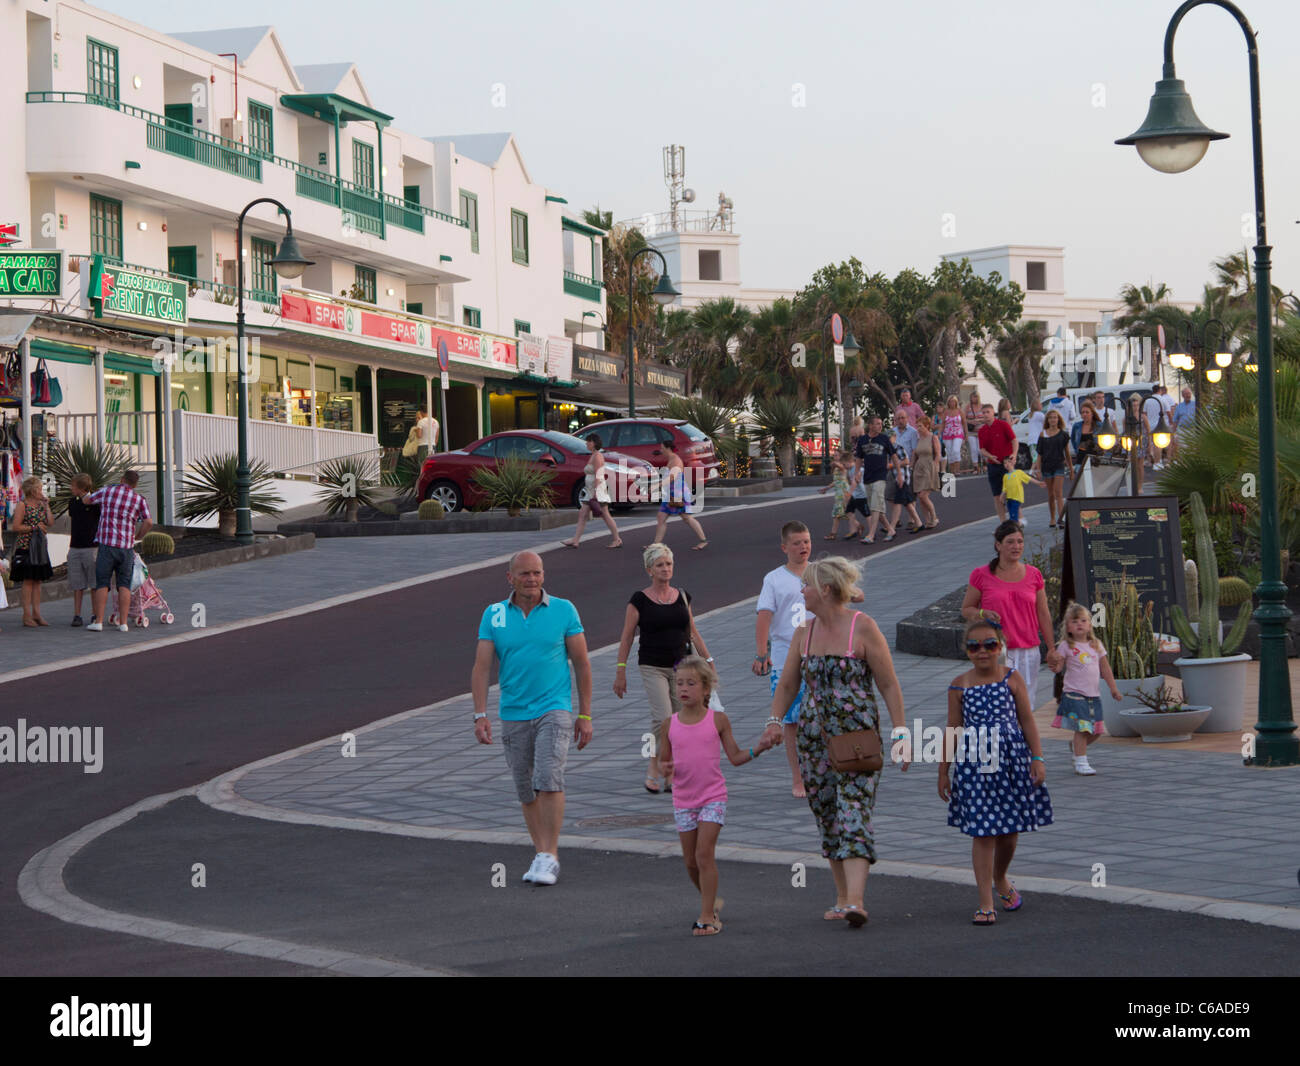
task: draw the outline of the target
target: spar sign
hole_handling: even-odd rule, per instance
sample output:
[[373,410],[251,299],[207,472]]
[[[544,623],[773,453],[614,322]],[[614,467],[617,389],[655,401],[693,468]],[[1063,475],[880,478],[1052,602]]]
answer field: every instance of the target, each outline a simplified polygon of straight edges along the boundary
[[40,251],[0,249],[0,296],[17,297],[61,297],[63,253],[59,251]]
[[436,357],[439,341],[444,341],[450,355],[514,368],[517,360],[516,344],[481,333],[472,333],[438,325],[421,318],[376,312],[329,299],[284,292],[281,296],[281,316],[284,321],[295,322],[353,337],[361,341],[370,340],[398,346],[408,346]]

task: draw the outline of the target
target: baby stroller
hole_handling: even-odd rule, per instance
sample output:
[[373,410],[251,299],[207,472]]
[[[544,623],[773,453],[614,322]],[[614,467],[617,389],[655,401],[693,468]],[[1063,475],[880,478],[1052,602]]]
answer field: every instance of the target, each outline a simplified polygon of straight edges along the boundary
[[[162,625],[172,624],[175,619],[156,584],[149,575],[148,568],[137,552],[135,557],[129,614],[135,621],[136,627],[145,628],[149,627],[149,619],[145,611],[152,609],[161,609],[159,620]],[[109,625],[118,625],[119,619],[115,606],[109,620]],[[112,602],[117,602],[115,595]]]

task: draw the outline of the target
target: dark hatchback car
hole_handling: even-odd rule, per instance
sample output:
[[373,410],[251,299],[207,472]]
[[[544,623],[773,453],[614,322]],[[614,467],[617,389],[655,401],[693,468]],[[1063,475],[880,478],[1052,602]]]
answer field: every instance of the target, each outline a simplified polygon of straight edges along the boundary
[[[542,468],[554,470],[556,477],[552,484],[552,501],[557,506],[581,506],[587,498],[584,469],[591,455],[586,443],[569,434],[539,430],[511,430],[488,436],[455,451],[432,454],[425,462],[416,486],[419,500],[438,499],[449,512],[475,506],[484,499],[483,491],[471,480],[474,471],[485,468],[495,470],[499,459],[508,457],[523,458]],[[650,465],[636,458],[604,450],[613,510],[624,510],[649,498],[653,471]]]
[[697,477],[704,482],[719,477],[719,467],[713,442],[705,433],[689,422],[675,419],[643,418],[625,419],[608,420],[590,425],[577,432],[576,436],[584,440],[593,433],[599,433],[604,447],[643,460],[657,468],[666,467],[668,460],[664,442],[672,441],[686,468],[699,467],[701,472]]

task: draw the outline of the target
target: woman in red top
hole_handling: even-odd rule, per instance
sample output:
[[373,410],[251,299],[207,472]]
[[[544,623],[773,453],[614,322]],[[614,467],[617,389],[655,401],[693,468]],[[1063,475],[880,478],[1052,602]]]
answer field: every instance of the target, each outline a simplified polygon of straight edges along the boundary
[[1007,665],[1013,667],[1025,680],[1032,705],[1040,660],[1038,639],[1041,634],[1049,650],[1047,660],[1049,667],[1055,671],[1062,660],[1055,648],[1055,638],[1042,575],[1038,569],[1022,562],[1025,540],[1018,523],[1008,520],[1000,524],[994,534],[997,554],[991,562],[972,571],[969,586],[962,605],[962,617],[968,622],[983,620],[993,623],[1001,629],[1005,640]]

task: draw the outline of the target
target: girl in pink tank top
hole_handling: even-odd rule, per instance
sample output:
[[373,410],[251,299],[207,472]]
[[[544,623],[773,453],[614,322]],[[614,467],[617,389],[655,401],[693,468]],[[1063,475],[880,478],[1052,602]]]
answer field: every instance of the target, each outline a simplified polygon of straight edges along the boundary
[[780,741],[780,734],[767,734],[745,753],[736,745],[726,713],[708,709],[709,696],[718,684],[717,673],[705,659],[692,655],[682,660],[675,668],[675,684],[681,711],[673,715],[661,742],[659,757],[662,772],[672,776],[674,813],[688,874],[700,893],[700,916],[692,925],[692,935],[703,936],[719,934],[723,926],[717,915],[723,901],[717,897],[718,873],[715,858],[716,843],[725,818],[727,788],[719,763],[723,749],[733,765],[743,765]]

